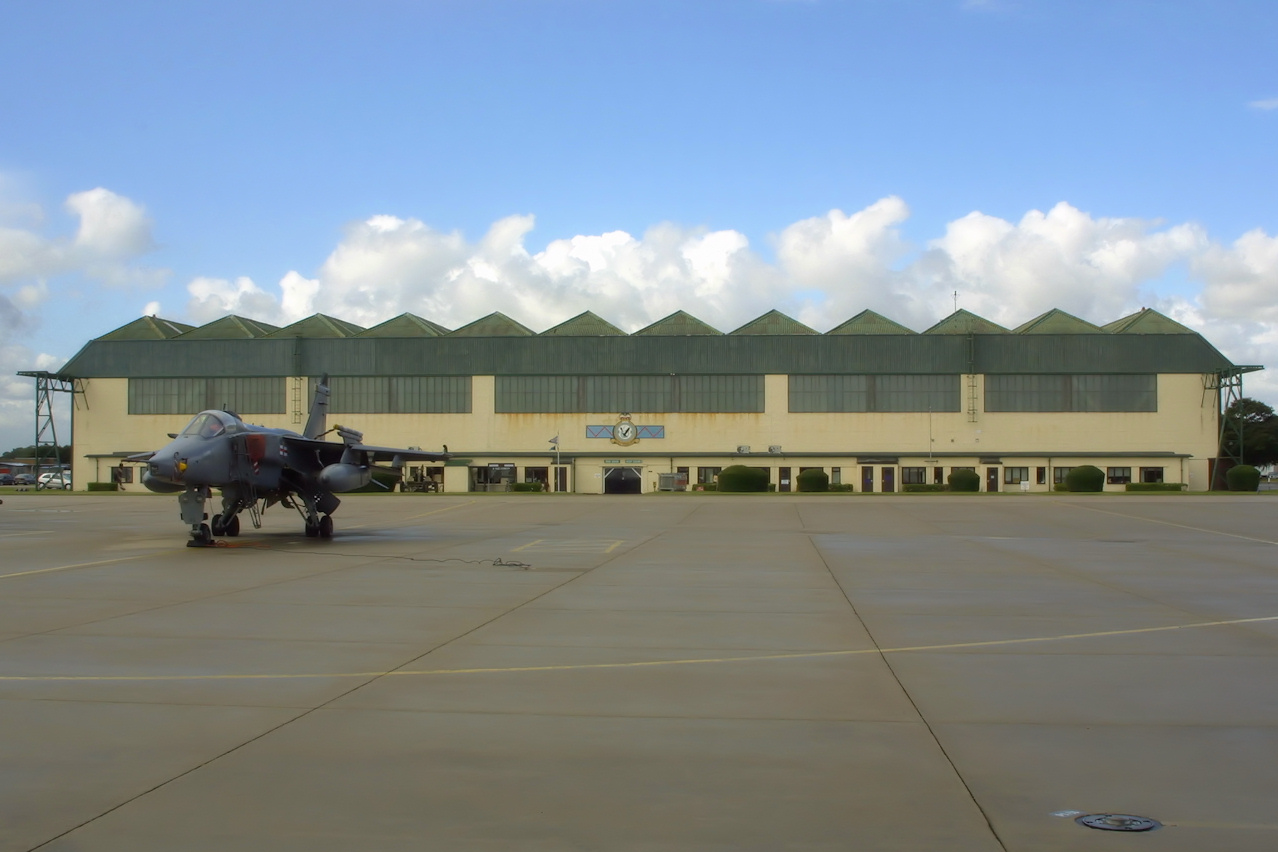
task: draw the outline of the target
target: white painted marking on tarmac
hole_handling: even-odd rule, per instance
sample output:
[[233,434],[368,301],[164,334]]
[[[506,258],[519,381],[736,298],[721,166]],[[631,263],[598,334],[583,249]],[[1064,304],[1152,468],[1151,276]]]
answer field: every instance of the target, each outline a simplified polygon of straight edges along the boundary
[[152,554],[142,554],[138,555],[60,566],[14,573],[0,574],[0,580],[11,578],[54,572],[112,564],[146,558]]
[[1157,519],[1149,518],[1138,515],[1132,515],[1079,504],[1067,504],[1081,509],[1118,516],[1123,518],[1132,519],[1190,530],[1272,545],[1278,545],[1278,541],[1237,534]]
[[824,651],[798,652],[757,655],[620,662],[507,667],[346,672],[189,675],[0,675],[0,682],[119,682],[263,680],[336,679],[474,674],[492,674],[639,668],[823,658],[904,653],[930,652],[1142,634],[1180,630],[1278,621],[1276,616],[1271,616],[1201,622],[1153,627],[1011,639],[928,645]]

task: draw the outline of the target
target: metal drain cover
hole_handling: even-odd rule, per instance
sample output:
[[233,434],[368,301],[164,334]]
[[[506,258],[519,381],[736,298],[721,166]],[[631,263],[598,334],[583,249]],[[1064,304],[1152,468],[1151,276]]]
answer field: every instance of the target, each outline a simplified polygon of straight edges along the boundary
[[1153,830],[1161,826],[1159,821],[1146,817],[1123,814],[1102,813],[1085,815],[1077,818],[1076,822],[1087,827],[1100,830],[1137,832]]

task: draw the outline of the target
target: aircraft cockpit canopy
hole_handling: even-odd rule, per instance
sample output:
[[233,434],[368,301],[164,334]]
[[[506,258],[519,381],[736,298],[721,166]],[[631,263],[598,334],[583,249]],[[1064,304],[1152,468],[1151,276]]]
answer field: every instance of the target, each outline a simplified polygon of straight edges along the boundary
[[239,431],[239,422],[237,418],[229,413],[218,411],[205,411],[193,418],[180,434],[181,437],[187,437],[196,436],[204,438],[210,438]]

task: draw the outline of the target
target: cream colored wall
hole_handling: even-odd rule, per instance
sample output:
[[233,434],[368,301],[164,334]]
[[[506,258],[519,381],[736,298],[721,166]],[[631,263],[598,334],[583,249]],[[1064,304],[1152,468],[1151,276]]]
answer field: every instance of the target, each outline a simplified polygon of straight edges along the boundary
[[[842,466],[845,480],[859,482],[856,455],[888,454],[901,457],[901,465],[920,465],[934,453],[971,454],[971,460],[943,457],[942,466],[975,466],[979,456],[1011,453],[1168,452],[1192,455],[1183,467],[1191,490],[1207,488],[1208,459],[1214,456],[1217,442],[1216,401],[1212,393],[1204,394],[1201,374],[1158,376],[1158,413],[987,413],[982,410],[983,377],[977,377],[977,414],[972,421],[966,411],[938,413],[789,414],[787,376],[766,375],[764,413],[631,413],[634,424],[665,426],[665,439],[644,439],[623,448],[606,439],[586,439],[586,426],[615,424],[619,412],[556,414],[494,414],[494,376],[474,376],[471,414],[329,414],[329,426],[341,423],[364,433],[369,443],[439,450],[446,444],[455,455],[475,458],[477,463],[502,460],[500,453],[547,453],[550,438],[559,435],[561,454],[600,453],[616,459],[645,458],[645,489],[659,472],[674,466],[697,467],[746,463],[772,467],[774,483],[779,467]],[[127,379],[93,379],[85,382],[85,397],[74,418],[75,459],[73,477],[77,487],[108,479],[112,461],[88,459],[87,455],[156,449],[189,421],[190,415],[127,415]],[[1040,464],[1116,466],[1165,466],[1169,482],[1180,477],[1180,460],[1151,461],[1075,457],[1050,461],[1005,459],[1007,465],[1035,467]],[[575,460],[572,479],[578,492],[603,492],[602,458]],[[301,431],[304,413],[245,417],[246,421]],[[448,467],[445,474],[445,490],[465,491],[469,484],[465,467]],[[664,459],[670,453],[734,453],[738,445],[749,445],[754,454],[734,459],[716,456]],[[848,453],[848,459],[804,458],[806,453]],[[776,444],[784,455],[758,457]],[[522,466],[544,462],[509,458]],[[967,383],[963,384],[963,406],[966,410]]]

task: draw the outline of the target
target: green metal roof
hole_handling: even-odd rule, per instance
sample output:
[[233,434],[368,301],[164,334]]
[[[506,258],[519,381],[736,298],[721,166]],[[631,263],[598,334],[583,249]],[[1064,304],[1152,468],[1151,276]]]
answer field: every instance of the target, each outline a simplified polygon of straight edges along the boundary
[[1137,312],[1105,325],[1103,330],[1117,334],[1175,334],[1194,333],[1190,329],[1162,314],[1152,309],[1143,308]]
[[637,336],[650,336],[721,335],[723,333],[699,319],[680,310],[648,326],[633,333]]
[[949,335],[992,334],[1004,334],[1009,333],[1007,329],[993,322],[972,313],[964,309],[960,309],[923,332],[924,335],[944,334]]
[[856,334],[860,335],[897,334],[917,334],[914,331],[869,309],[862,311],[853,317],[825,333],[832,335],[845,335]]
[[[256,339],[171,333],[190,327],[156,318],[144,318],[89,342],[58,373],[70,377],[294,376],[435,375],[814,374],[865,373],[1205,373],[1239,369],[1202,337],[1192,331],[1140,333],[1141,323],[1163,328],[1161,315],[1148,311],[1122,320],[1128,330],[1117,335],[1103,330],[1083,332],[1064,315],[1038,317],[1015,335],[989,323],[998,333],[882,333],[884,319],[866,311],[827,334],[721,334],[715,331],[565,334],[566,329],[615,328],[587,312],[538,336],[498,313],[448,335],[341,335],[342,328],[358,328],[320,315]],[[710,328],[682,311],[655,325],[668,329]],[[1069,328],[1050,332],[1043,329],[1054,322]],[[880,331],[839,331],[848,327]]]
[[267,338],[287,338],[298,337],[312,339],[345,338],[357,336],[365,328],[322,314],[316,314],[266,335]]
[[252,339],[264,337],[280,329],[279,327],[243,317],[231,315],[214,321],[186,332],[182,335],[183,339]]
[[815,330],[774,309],[749,322],[729,334],[736,335],[811,335],[819,334]]
[[162,340],[169,339],[193,330],[194,326],[163,319],[155,316],[143,316],[111,332],[98,339],[109,340]]
[[540,336],[625,336],[625,332],[590,311],[586,311],[574,317],[542,332]]
[[499,312],[495,312],[459,328],[448,335],[452,337],[521,337],[534,335],[533,331],[520,323]]
[[393,337],[437,337],[450,333],[450,330],[440,325],[410,313],[405,313],[358,333],[358,337],[388,338]]
[[1053,309],[1015,328],[1013,333],[1020,334],[1089,334],[1104,333],[1101,328],[1058,309]]

